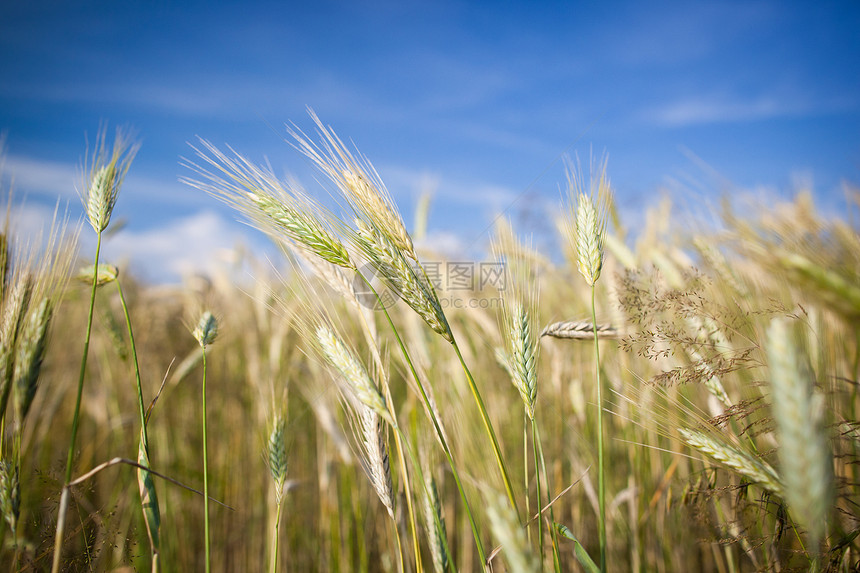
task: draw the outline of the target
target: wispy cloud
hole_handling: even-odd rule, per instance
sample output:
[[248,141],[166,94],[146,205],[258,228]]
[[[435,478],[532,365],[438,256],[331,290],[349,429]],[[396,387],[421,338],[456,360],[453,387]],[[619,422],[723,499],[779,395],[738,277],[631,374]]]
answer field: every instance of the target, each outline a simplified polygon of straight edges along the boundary
[[80,185],[80,173],[75,165],[63,162],[46,160],[9,154],[6,158],[2,176],[10,182],[17,195],[35,196],[41,198],[78,199],[77,189]]
[[768,96],[745,100],[705,96],[683,99],[647,109],[641,113],[641,120],[664,127],[679,127],[702,124],[757,121],[778,117],[793,116],[810,112],[810,106],[799,102],[784,100]]
[[205,211],[182,218],[173,220],[162,226],[139,231],[123,230],[109,240],[104,246],[105,260],[127,263],[135,274],[155,283],[172,283],[197,274],[212,276],[232,262],[236,247],[250,243],[248,236],[242,233],[238,225],[213,212]]

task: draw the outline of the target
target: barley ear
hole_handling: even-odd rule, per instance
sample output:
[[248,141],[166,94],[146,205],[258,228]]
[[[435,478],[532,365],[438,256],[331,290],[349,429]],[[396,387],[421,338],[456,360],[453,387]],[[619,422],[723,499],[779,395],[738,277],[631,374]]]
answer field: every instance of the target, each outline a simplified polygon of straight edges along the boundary
[[94,154],[91,165],[88,166],[81,198],[89,221],[94,230],[98,234],[102,233],[109,224],[119,191],[129,167],[137,152],[139,147],[122,129],[118,129],[115,136],[113,148],[109,154],[106,149],[105,130],[100,131],[97,140],[97,148]]
[[376,384],[371,378],[364,366],[354,354],[334,332],[327,325],[318,325],[316,332],[317,341],[321,352],[328,362],[338,370],[348,385],[349,392],[362,404],[393,425],[396,425],[386,406],[385,399]]
[[537,376],[536,372],[537,352],[537,346],[529,314],[522,303],[514,300],[505,307],[505,336],[508,342],[508,364],[513,384],[519,392],[526,412],[530,420],[534,420],[537,391]]
[[213,314],[207,310],[201,316],[192,333],[194,337],[203,348],[212,344],[218,336],[218,326],[217,321]]
[[776,420],[779,445],[779,456],[785,491],[785,498],[795,519],[806,528],[815,552],[825,533],[825,522],[833,501],[833,476],[832,459],[828,439],[824,429],[822,396],[814,394],[814,375],[805,356],[794,340],[784,319],[773,319],[767,333],[767,353],[771,374],[773,416]]
[[10,527],[14,535],[17,528],[17,524],[20,510],[20,487],[18,467],[11,462],[4,460],[0,462],[0,512]]
[[18,338],[14,369],[14,400],[19,423],[23,423],[29,410],[35,395],[42,363],[45,353],[49,325],[52,315],[52,304],[48,298],[44,298],[41,302],[29,311],[26,322]]
[[757,483],[766,490],[778,495],[782,495],[782,488],[778,475],[770,465],[739,449],[727,444],[723,441],[712,436],[699,431],[681,428],[679,432],[687,444],[726,466]]
[[375,410],[362,405],[359,414],[363,441],[362,446],[365,452],[369,478],[380,500],[386,508],[391,518],[395,518],[394,492],[389,461],[389,453],[385,435],[385,427],[382,419]]
[[279,504],[283,494],[283,490],[287,475],[287,457],[286,434],[286,420],[282,415],[278,415],[275,419],[267,443],[267,452],[268,466],[277,488],[276,494]]
[[589,193],[585,193],[582,188],[581,175],[573,169],[569,174],[571,195],[575,195],[576,208],[572,218],[574,225],[572,236],[577,252],[577,268],[590,286],[594,286],[600,275],[603,266],[606,223],[612,193],[606,173],[606,163],[602,162],[598,173],[592,173]]

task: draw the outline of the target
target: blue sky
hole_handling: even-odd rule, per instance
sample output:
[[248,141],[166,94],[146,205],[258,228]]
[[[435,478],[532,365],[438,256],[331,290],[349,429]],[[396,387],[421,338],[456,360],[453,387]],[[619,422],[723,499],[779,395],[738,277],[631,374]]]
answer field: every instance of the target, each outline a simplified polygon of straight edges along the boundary
[[205,266],[238,241],[262,242],[216,201],[177,182],[187,171],[178,164],[197,136],[232,147],[255,160],[268,160],[277,171],[295,174],[311,191],[323,194],[302,158],[284,141],[286,121],[310,131],[307,106],[371,159],[409,222],[422,189],[436,190],[429,230],[439,245],[481,245],[494,215],[504,209],[524,231],[547,234],[565,181],[562,154],[609,154],[609,173],[625,220],[634,228],[644,209],[668,191],[681,207],[715,203],[723,192],[790,196],[802,182],[810,182],[823,209],[840,213],[846,205],[842,181],[860,185],[860,10],[858,2],[473,2],[433,1],[217,3],[158,0],[151,2],[4,2],[0,7],[0,130],[6,137],[5,180],[27,204],[18,214],[19,228],[31,229],[60,196],[77,218],[76,169],[101,124],[132,126],[143,144],[119,199],[115,216],[128,224],[107,246],[110,259],[129,258],[138,274],[155,281],[172,280]]

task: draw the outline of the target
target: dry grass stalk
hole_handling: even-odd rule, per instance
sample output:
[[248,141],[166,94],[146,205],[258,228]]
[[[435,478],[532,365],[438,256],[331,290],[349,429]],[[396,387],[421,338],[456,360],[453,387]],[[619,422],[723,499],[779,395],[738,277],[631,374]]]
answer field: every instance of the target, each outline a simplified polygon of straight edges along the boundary
[[794,341],[785,320],[777,318],[772,321],[768,330],[767,353],[771,374],[772,400],[773,415],[776,421],[779,444],[779,455],[786,499],[795,519],[806,528],[812,541],[812,551],[816,552],[825,532],[825,521],[830,510],[833,497],[833,479],[832,460],[828,438],[824,430],[823,401],[813,393],[814,375],[805,357]]
[[[541,337],[546,336],[562,339],[593,340],[595,333],[594,325],[589,321],[562,321],[549,324],[545,327],[541,333]],[[598,324],[596,329],[599,338],[604,339],[618,338],[620,335],[617,328],[609,324]]]

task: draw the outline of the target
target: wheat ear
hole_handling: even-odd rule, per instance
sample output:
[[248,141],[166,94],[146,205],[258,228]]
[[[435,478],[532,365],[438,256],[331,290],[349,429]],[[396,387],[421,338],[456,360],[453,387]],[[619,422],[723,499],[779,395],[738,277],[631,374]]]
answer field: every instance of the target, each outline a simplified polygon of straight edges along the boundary
[[739,449],[729,445],[720,440],[699,431],[681,428],[679,432],[687,444],[762,486],[766,490],[778,495],[782,495],[782,487],[776,471],[768,464]]
[[806,528],[811,540],[812,550],[816,552],[825,532],[825,522],[833,500],[833,479],[832,458],[823,423],[824,405],[820,395],[815,395],[813,391],[814,376],[806,358],[792,338],[785,320],[777,318],[772,321],[767,333],[767,353],[771,374],[772,400],[773,415],[776,421],[779,444],[779,457],[786,499],[795,519]]

